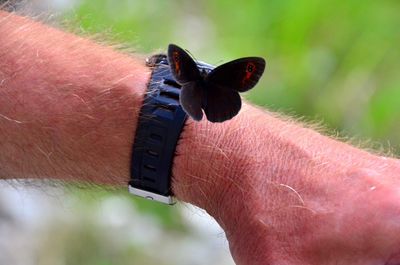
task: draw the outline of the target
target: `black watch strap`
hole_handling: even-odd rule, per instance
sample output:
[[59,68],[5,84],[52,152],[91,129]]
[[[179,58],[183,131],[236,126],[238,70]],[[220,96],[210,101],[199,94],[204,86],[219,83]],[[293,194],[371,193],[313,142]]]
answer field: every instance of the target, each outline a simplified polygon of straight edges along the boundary
[[[153,68],[152,75],[140,114],[133,147],[131,166],[131,179],[129,183],[129,192],[136,195],[168,204],[174,204],[173,195],[171,189],[171,170],[176,146],[187,117],[179,102],[180,86],[175,80],[171,73],[166,55],[161,54],[150,57],[147,61],[147,65]],[[210,65],[199,62],[198,65],[199,69],[209,72],[214,68]]]

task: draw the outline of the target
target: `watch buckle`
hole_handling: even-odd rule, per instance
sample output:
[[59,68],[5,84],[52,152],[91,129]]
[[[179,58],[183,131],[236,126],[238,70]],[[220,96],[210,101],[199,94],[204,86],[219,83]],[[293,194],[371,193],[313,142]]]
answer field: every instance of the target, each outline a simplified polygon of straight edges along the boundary
[[157,201],[165,204],[172,205],[176,203],[176,201],[174,197],[172,196],[165,196],[148,191],[136,188],[130,185],[129,186],[129,191],[130,193],[135,195],[146,199],[151,200]]

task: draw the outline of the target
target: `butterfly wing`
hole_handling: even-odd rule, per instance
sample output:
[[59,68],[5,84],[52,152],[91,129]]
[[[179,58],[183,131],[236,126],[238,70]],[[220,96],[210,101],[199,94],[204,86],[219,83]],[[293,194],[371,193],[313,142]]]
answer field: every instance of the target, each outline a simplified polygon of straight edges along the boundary
[[168,51],[167,55],[169,64],[171,68],[171,71],[177,82],[181,85],[185,84],[192,81],[197,81],[201,79],[200,73],[194,60],[190,57],[188,53],[181,48],[171,43],[168,47]]
[[222,122],[230,119],[234,117],[238,113],[241,108],[241,99],[237,91],[224,86],[218,86],[210,84],[207,87],[207,91],[206,100],[204,108],[205,113],[208,120],[212,122]]
[[185,112],[194,119],[194,120],[199,121],[202,119],[203,115],[202,108],[202,104],[204,96],[204,89],[200,86],[199,82],[189,82],[182,86],[180,96],[180,103]]
[[244,58],[241,58],[224,64],[216,68],[207,76],[206,81],[208,83],[217,85],[219,87],[226,87],[235,90],[239,92],[243,92],[247,91],[255,86],[259,80],[263,73],[265,68],[265,60],[260,57],[248,57]]
[[232,61],[217,67],[205,78],[205,86],[207,90],[206,101],[204,108],[207,119],[212,122],[222,122],[232,118],[241,110],[241,99],[238,92],[243,92],[248,90],[255,86],[265,70],[265,59],[258,57],[247,57]]

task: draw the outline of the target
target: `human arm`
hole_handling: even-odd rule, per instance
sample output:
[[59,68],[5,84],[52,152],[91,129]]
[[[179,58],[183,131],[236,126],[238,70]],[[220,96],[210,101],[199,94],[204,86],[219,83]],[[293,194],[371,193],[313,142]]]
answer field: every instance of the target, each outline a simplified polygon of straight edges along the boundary
[[[232,120],[221,124],[188,121],[178,145],[173,167],[173,189],[177,198],[204,208],[219,222],[226,232],[237,264],[366,264],[371,261],[385,261],[400,251],[398,187],[400,168],[398,160],[375,155],[327,137],[294,122],[245,104],[240,114]],[[80,181],[126,187],[129,178],[130,156],[138,114],[150,73],[140,57],[120,53],[109,48],[18,16],[3,12],[0,16],[0,158],[1,178],[54,178],[66,181]]]
[[107,47],[97,45],[86,39],[74,36],[18,16],[3,12],[0,17],[0,121],[2,178],[55,178],[64,180],[85,181],[101,184],[126,185],[129,175],[130,152],[138,113],[151,71],[143,64],[143,58],[131,57],[126,54],[120,54]]

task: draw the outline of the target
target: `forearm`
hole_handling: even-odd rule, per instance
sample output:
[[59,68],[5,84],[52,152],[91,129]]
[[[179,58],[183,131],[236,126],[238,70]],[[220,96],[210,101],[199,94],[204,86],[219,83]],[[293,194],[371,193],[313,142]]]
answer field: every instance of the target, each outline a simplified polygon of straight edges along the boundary
[[175,162],[175,175],[180,176],[176,181],[176,191],[189,200],[199,200],[198,205],[206,200],[201,197],[209,196],[210,192],[192,195],[192,190],[187,194],[187,186],[198,186],[208,190],[214,190],[213,186],[231,187],[237,193],[241,188],[243,192],[236,195],[257,196],[256,191],[271,185],[285,184],[297,189],[311,189],[314,182],[323,182],[328,190],[332,182],[343,181],[356,175],[365,173],[392,176],[398,176],[398,160],[378,156],[325,136],[312,129],[307,128],[302,125],[279,116],[246,104],[239,115],[234,119],[223,124],[216,124],[189,122],[185,129],[178,147],[178,156]]
[[119,185],[126,184],[129,178],[130,155],[138,113],[149,77],[150,72],[141,60],[116,52],[109,48],[98,45],[88,40],[57,30],[18,16],[2,12],[0,16],[0,151],[1,178],[53,178]]
[[[398,161],[377,156],[324,136],[314,131],[245,104],[238,117],[221,124],[188,121],[178,144],[173,167],[173,190],[178,198],[204,208],[218,220],[227,233],[234,254],[239,264],[264,264],[268,261],[281,261],[289,255],[281,250],[285,249],[298,258],[314,246],[324,238],[332,240],[341,233],[329,235],[331,225],[344,230],[352,209],[362,212],[357,203],[369,199],[381,204],[381,193],[388,194],[394,202],[393,190],[388,191],[387,186],[396,184],[400,170]],[[7,13],[0,13],[0,164],[1,178],[55,178],[67,181],[86,181],[99,184],[126,185],[129,179],[130,158],[138,114],[150,74],[142,59],[129,56],[86,40]],[[364,211],[369,218],[376,205],[372,204]]]

